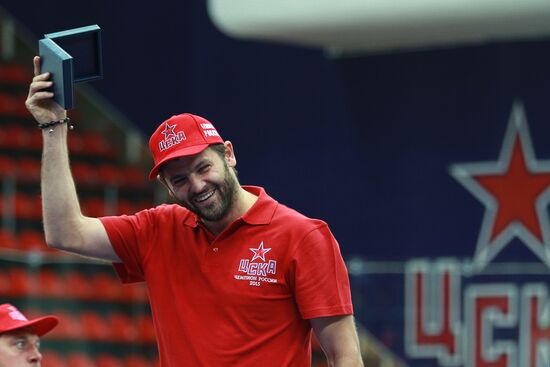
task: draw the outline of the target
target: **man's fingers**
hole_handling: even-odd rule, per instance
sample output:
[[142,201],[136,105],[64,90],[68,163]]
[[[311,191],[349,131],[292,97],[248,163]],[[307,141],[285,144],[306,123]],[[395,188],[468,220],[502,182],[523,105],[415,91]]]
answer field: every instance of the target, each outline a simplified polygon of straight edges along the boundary
[[40,58],[39,56],[35,56],[33,59],[34,71],[34,75],[36,76],[40,74]]
[[53,82],[51,81],[46,81],[48,80],[44,81],[36,81],[32,83],[31,82],[30,89],[31,93],[47,88],[52,86]]
[[33,78],[33,82],[45,80],[48,80],[50,76],[50,73],[48,72],[45,73],[37,75]]
[[36,101],[40,100],[49,99],[53,97],[55,93],[46,91],[40,91],[42,92],[38,92],[33,95],[32,99]]

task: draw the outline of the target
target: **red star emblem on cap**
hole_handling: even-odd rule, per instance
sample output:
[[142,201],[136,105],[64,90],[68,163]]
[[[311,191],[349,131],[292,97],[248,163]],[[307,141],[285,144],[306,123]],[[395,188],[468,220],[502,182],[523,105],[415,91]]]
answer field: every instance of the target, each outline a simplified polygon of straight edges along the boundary
[[265,258],[264,255],[272,249],[270,248],[264,248],[263,240],[259,245],[259,247],[257,248],[250,248],[250,249],[254,254],[252,259],[250,260],[253,261],[258,258],[265,262]]
[[495,162],[483,162],[452,165],[450,174],[486,206],[485,212],[474,258],[474,265],[482,268],[515,238],[519,238],[525,245],[550,267],[550,229],[547,208],[550,198],[550,160],[536,160],[523,106],[517,102],[513,107],[499,160]]
[[164,131],[162,131],[162,135],[163,133],[165,137],[164,139],[166,140],[170,138],[175,137],[175,133],[174,130],[176,126],[176,124],[172,125],[169,125],[167,122]]

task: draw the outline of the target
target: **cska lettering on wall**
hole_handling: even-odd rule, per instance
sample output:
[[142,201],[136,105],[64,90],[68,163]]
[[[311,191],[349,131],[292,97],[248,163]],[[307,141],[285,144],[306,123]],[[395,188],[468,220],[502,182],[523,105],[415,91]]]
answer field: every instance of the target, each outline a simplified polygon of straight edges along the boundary
[[[487,367],[549,367],[550,330],[550,302],[547,285],[539,283],[528,283],[521,286],[511,283],[469,284],[462,293],[461,276],[461,265],[457,260],[444,259],[431,262],[427,260],[411,260],[406,267],[405,341],[407,354],[413,358],[435,358],[441,366]],[[519,337],[500,340],[494,337],[495,329],[508,329]]]
[[548,204],[550,200],[550,161],[536,160],[522,104],[516,103],[513,107],[499,161],[457,164],[450,167],[450,174],[486,207],[474,256],[471,261],[463,262],[453,258],[431,260],[414,259],[407,262],[405,276],[405,352],[409,357],[435,359],[440,366],[487,367],[550,367],[550,300],[548,296],[548,286],[540,281],[531,283],[501,282],[483,283],[476,279],[496,256],[514,239],[518,240],[540,259],[544,268],[550,275],[550,227],[548,217]]

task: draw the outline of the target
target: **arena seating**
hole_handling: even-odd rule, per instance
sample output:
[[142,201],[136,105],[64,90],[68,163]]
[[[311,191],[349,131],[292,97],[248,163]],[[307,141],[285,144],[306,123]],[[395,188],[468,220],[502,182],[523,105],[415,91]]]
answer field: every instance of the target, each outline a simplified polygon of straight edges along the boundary
[[[33,317],[51,313],[60,317],[60,323],[43,341],[43,367],[135,367],[154,366],[158,363],[155,334],[148,305],[147,292],[145,285],[122,285],[109,265],[89,260],[48,248],[43,233],[40,188],[42,133],[24,105],[32,72],[27,63],[9,62],[0,63],[0,270],[0,301],[12,303]],[[138,209],[153,206],[154,191],[147,178],[147,168],[124,160],[112,135],[92,124],[79,123],[94,118],[110,120],[107,116],[91,116],[73,109],[69,115],[78,124],[69,134],[68,145],[71,156],[71,167],[84,214],[92,216],[119,214],[131,214]],[[87,97],[79,96],[79,102],[84,102]]]

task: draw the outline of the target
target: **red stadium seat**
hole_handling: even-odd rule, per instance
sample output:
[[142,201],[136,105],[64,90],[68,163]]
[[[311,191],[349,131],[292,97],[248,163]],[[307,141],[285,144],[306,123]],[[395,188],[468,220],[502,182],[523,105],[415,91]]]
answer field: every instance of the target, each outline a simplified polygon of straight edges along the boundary
[[0,247],[7,248],[17,248],[17,237],[10,231],[2,229],[0,229]]
[[64,285],[58,274],[50,269],[41,269],[38,274],[38,283],[39,281],[38,295],[51,298],[58,298],[63,296],[66,292]]
[[65,274],[65,280],[66,288],[71,290],[71,296],[75,298],[84,300],[91,299],[94,292],[93,287],[90,283],[89,278],[80,272],[75,271],[73,272],[69,272]]
[[28,196],[21,193],[17,193],[15,197],[15,216],[16,218],[32,220],[42,220],[41,200],[39,195]]
[[41,363],[41,367],[71,367],[66,364],[64,359],[61,355],[56,352],[48,350],[46,350],[41,352],[43,358]]
[[82,185],[91,186],[96,185],[99,181],[98,182],[99,177],[94,166],[90,164],[82,162],[71,163],[71,170],[76,183]]
[[113,148],[109,144],[104,137],[104,136],[99,133],[95,132],[86,132],[82,134],[83,141],[85,148],[82,154],[90,155],[96,157],[100,157],[113,158],[116,154]]
[[130,215],[135,213],[136,212],[134,203],[132,201],[123,199],[119,199],[117,203],[117,214],[121,215],[123,214]]
[[103,163],[97,166],[97,172],[101,181],[103,185],[109,185],[118,186],[121,182],[121,173],[119,167],[112,164]]
[[26,69],[22,65],[14,63],[9,63],[5,64],[0,64],[0,83],[8,85],[22,85],[27,86],[33,78],[31,71]]
[[103,354],[98,355],[95,360],[96,364],[97,367],[124,367],[124,366],[120,360],[114,356],[107,354],[103,353]]
[[0,93],[0,115],[8,116],[12,116],[23,117],[27,118],[31,116],[27,110],[25,104],[26,96],[13,96],[8,94],[4,92],[5,93]]
[[66,362],[68,366],[73,367],[97,367],[95,364],[94,359],[89,356],[85,354],[81,353],[76,353],[76,352],[68,355],[67,359],[66,357]]
[[108,323],[111,329],[111,336],[112,340],[120,342],[127,342],[129,343],[135,341],[137,338],[137,329],[131,320],[127,315],[118,312],[114,312],[109,315],[108,319]]
[[98,300],[104,300],[115,301],[120,299],[121,288],[122,286],[120,282],[119,282],[112,276],[102,272],[98,272],[92,276],[91,281],[94,291],[94,298]]
[[53,313],[60,319],[58,326],[51,331],[48,335],[48,338],[54,340],[81,340],[85,339],[85,333],[81,323],[79,319],[75,316],[63,310],[59,310]]
[[44,234],[35,230],[25,229],[20,232],[18,236],[18,245],[20,249],[34,251],[54,251],[49,249],[45,242]]
[[23,158],[17,161],[17,178],[23,182],[39,182],[41,169],[41,164],[39,160],[34,158]]
[[129,166],[122,168],[123,174],[123,181],[124,185],[133,188],[142,188],[146,185],[148,177],[146,172],[136,167],[132,166]]
[[81,199],[81,207],[83,214],[93,217],[97,217],[104,216],[106,213],[105,203],[103,198],[90,197],[92,198]]
[[33,274],[29,273],[27,269],[22,268],[18,267],[11,267],[8,273],[10,284],[8,291],[8,295],[19,297],[31,295],[36,293],[38,286],[36,279]]
[[89,311],[85,311],[80,314],[80,322],[82,323],[85,333],[86,337],[91,340],[98,341],[110,341],[110,332],[109,328],[104,319],[101,315],[94,312]]
[[138,355],[130,355],[125,358],[124,363],[124,367],[150,367],[152,362],[148,359],[142,356]]
[[3,127],[4,132],[2,140],[2,147],[12,149],[26,149],[30,142],[30,138],[31,134],[29,128],[25,127],[20,124],[10,124]]
[[154,344],[156,341],[156,336],[154,328],[153,323],[149,315],[144,314],[134,317],[134,321],[138,330],[139,341],[143,343]]
[[0,173],[1,177],[5,177],[9,175],[11,175],[15,176],[16,172],[16,165],[15,161],[11,158],[7,156],[2,155],[1,157],[0,155]]

